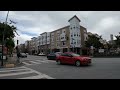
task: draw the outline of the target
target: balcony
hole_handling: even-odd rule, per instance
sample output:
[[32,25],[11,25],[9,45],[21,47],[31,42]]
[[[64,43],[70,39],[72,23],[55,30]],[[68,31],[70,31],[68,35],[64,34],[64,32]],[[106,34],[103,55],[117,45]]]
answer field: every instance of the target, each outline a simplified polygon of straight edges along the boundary
[[60,41],[66,41],[66,34],[64,33],[63,32],[60,36]]

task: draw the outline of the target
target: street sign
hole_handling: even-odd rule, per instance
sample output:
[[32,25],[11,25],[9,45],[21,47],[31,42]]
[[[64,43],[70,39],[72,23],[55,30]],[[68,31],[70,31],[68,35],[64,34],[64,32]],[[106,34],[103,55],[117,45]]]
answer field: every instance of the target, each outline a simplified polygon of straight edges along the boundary
[[104,49],[99,49],[99,53],[104,53]]

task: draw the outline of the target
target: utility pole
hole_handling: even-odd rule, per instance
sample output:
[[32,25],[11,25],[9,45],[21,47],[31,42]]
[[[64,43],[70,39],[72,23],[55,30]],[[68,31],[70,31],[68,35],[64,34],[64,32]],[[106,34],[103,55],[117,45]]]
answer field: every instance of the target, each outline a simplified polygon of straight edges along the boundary
[[3,66],[3,56],[4,48],[3,50],[4,46],[4,34],[7,23],[7,21],[9,12],[8,10],[5,22],[5,25],[3,31],[2,44],[2,59],[1,66]]

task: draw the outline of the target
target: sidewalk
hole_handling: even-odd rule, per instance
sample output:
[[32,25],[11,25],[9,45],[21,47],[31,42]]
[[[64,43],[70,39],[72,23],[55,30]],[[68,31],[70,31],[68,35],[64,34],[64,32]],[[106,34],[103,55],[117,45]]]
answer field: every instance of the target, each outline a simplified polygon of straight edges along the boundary
[[[12,68],[17,67],[22,65],[22,63],[18,63],[17,60],[17,56],[18,55],[14,54],[13,57],[9,57],[9,55],[7,61],[4,60],[4,64],[3,68]],[[0,60],[0,64],[1,66],[1,62]]]

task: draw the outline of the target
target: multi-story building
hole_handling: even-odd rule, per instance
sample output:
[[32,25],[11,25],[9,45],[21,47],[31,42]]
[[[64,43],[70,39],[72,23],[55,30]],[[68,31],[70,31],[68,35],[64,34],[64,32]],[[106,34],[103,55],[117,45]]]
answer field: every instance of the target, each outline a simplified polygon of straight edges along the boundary
[[53,52],[59,51],[63,52],[72,51],[78,53],[80,53],[80,51],[82,48],[83,46],[84,48],[84,43],[87,39],[87,29],[84,27],[80,25],[80,20],[76,15],[74,16],[69,20],[67,21],[71,24],[69,26],[65,26],[65,27],[59,29],[52,32],[51,33],[51,51],[55,51]]
[[27,53],[31,52],[29,51],[30,49],[30,41],[26,40],[28,41],[25,41],[25,52]]
[[50,32],[45,32],[41,34],[40,33],[39,40],[39,52],[42,53],[47,54],[47,53],[50,49]]
[[25,44],[21,44],[17,47],[19,48],[21,53],[24,53],[25,51]]
[[36,52],[36,39],[38,38],[34,37],[32,39],[31,37],[30,44],[30,50],[31,54],[35,54]]
[[35,49],[35,54],[38,54],[39,52],[39,36],[34,39]]
[[[59,29],[55,30],[51,32],[45,32],[41,34],[40,35],[37,39],[34,37],[32,38],[31,43],[32,43],[31,46],[31,50],[35,50],[35,47],[36,47],[37,47],[37,49],[39,53],[44,52],[42,53],[46,54],[50,52],[60,52],[58,51],[63,52],[72,51],[77,53],[81,53],[80,52],[82,48],[83,46],[84,48],[84,43],[87,39],[87,29],[84,27],[80,25],[81,20],[75,15],[76,16],[74,16],[70,19],[68,21],[70,25],[63,27]],[[37,43],[37,45],[35,46],[35,45],[35,39]]]

